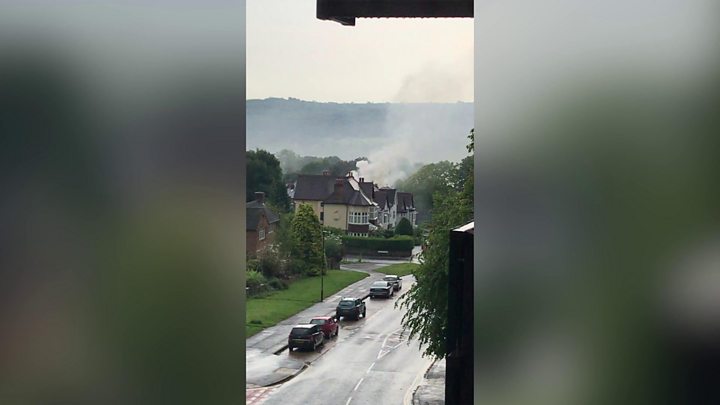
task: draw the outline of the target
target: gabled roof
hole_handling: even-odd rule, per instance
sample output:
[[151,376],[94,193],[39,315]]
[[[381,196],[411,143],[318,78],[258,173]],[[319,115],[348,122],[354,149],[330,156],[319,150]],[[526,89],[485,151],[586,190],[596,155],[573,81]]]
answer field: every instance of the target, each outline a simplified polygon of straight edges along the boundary
[[332,194],[335,180],[335,176],[317,175],[304,175],[300,174],[295,184],[293,199],[298,200],[307,200],[322,201]]
[[375,191],[375,195],[374,199],[376,203],[377,203],[380,210],[385,210],[388,205],[388,194],[386,190],[380,189]]
[[394,206],[396,198],[396,194],[397,190],[395,189],[385,187],[380,189],[381,191],[385,191],[387,194],[387,204],[390,209]]
[[362,190],[364,194],[372,200],[374,201],[374,186],[373,182],[359,182],[360,189]]
[[358,183],[346,178],[343,180],[342,187],[338,193],[334,192],[334,182],[333,185],[333,192],[323,202],[326,204],[339,204],[355,206],[370,206],[374,204],[371,199],[367,197],[357,185]]
[[397,195],[398,203],[397,212],[404,213],[409,211],[413,211],[415,210],[413,197],[412,193],[406,192],[398,192]]
[[246,203],[246,230],[256,230],[260,221],[261,217],[265,216],[269,224],[271,224],[279,222],[279,216],[271,210],[264,205],[266,204],[260,203],[256,200]]

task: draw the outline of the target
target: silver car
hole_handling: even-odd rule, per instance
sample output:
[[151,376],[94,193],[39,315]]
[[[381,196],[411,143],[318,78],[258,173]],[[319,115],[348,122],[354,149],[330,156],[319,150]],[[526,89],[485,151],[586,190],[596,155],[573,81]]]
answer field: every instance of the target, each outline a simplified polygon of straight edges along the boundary
[[383,281],[387,281],[393,284],[394,290],[394,291],[398,291],[403,288],[402,287],[402,281],[400,276],[394,275],[386,275],[383,279]]

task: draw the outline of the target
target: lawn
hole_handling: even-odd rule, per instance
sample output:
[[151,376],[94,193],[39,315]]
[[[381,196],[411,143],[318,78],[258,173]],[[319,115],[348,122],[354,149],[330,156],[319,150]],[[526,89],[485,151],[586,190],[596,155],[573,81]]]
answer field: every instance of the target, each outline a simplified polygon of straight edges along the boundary
[[[262,298],[248,298],[246,302],[246,339],[266,328],[272,326],[285,319],[319,302],[321,277],[312,277],[298,280],[291,283],[288,289],[275,292]],[[359,272],[338,270],[329,270],[324,277],[324,296],[329,297],[347,286],[356,282],[368,276],[368,274]]]
[[411,274],[419,265],[415,263],[398,263],[400,264],[395,264],[380,268],[375,271],[386,274],[391,275],[405,276]]

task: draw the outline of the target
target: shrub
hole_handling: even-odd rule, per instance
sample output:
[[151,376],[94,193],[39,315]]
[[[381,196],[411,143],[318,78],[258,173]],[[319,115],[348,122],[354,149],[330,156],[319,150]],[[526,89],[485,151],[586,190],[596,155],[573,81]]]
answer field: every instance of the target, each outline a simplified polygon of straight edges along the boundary
[[326,238],[324,242],[325,254],[327,257],[339,262],[342,258],[343,254],[342,251],[342,243],[340,237],[331,236]]
[[386,229],[385,231],[384,229],[382,236],[385,238],[391,238],[395,236],[395,233],[393,229]]
[[268,280],[268,284],[272,289],[277,290],[284,290],[288,288],[288,284],[286,281],[276,278],[272,278]]
[[267,282],[266,278],[260,272],[252,270],[248,270],[246,273],[246,286],[248,289],[248,295],[255,295],[264,292],[269,291],[270,287]]
[[412,236],[413,234],[413,227],[410,221],[406,218],[401,218],[401,219],[395,229],[395,234],[400,235],[405,235]]
[[276,252],[270,251],[266,251],[257,258],[258,266],[254,270],[262,272],[266,278],[271,278],[281,276],[283,275],[283,271],[282,267],[281,262],[278,257]]

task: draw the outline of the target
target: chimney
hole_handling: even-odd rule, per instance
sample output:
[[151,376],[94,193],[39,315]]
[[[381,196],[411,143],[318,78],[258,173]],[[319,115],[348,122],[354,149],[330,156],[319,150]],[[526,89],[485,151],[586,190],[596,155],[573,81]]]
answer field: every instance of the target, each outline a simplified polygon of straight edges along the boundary
[[326,169],[325,170],[324,169],[322,173],[323,175],[324,176],[328,176],[330,175],[330,171]]
[[344,184],[345,179],[343,178],[336,178],[334,186],[334,195],[338,196],[342,196],[342,191]]
[[256,201],[260,204],[264,204],[265,193],[263,192],[254,192]]
[[359,183],[364,183],[364,177],[360,177],[359,179]]

